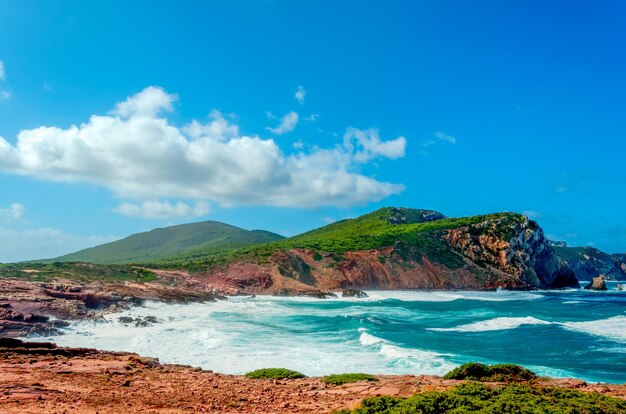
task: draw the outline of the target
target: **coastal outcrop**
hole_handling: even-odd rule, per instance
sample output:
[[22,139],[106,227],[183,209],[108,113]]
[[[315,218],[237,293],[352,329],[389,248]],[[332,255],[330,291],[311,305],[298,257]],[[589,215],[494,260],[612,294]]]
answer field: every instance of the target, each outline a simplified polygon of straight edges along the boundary
[[603,291],[608,290],[608,289],[605,282],[605,275],[601,275],[593,278],[591,282],[584,287],[584,289],[590,290]]
[[498,216],[470,226],[449,230],[444,239],[448,241],[452,247],[460,251],[476,263],[484,263],[517,277],[519,282],[532,287],[547,288],[578,287],[578,282],[573,272],[555,252],[549,241],[537,223],[524,216]]

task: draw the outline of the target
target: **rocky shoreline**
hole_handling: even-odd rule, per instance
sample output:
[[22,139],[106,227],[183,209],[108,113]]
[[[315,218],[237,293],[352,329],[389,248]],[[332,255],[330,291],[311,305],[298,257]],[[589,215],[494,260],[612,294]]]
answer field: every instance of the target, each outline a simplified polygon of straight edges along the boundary
[[[330,413],[336,410],[354,408],[366,397],[383,395],[409,396],[419,392],[447,390],[465,381],[447,380],[434,376],[390,375],[376,376],[376,382],[359,382],[336,386],[327,385],[319,378],[307,378],[288,380],[261,380],[232,375],[226,375],[187,366],[160,364],[158,360],[124,352],[109,352],[86,348],[62,348],[50,343],[30,343],[4,337],[0,343],[0,413],[40,413],[65,412],[96,413],[247,413]],[[626,385],[602,384],[589,384],[581,380],[540,378],[533,385],[540,386],[554,386],[586,392],[595,392],[626,399]]]
[[70,321],[99,318],[105,313],[117,312],[150,300],[178,303],[212,301],[223,299],[222,295],[217,292],[177,285],[169,286],[163,283],[101,282],[80,283],[76,281],[59,280],[52,282],[37,282],[19,279],[9,279],[1,278],[0,283],[0,337],[26,337],[30,335],[47,335],[58,333],[60,328],[67,326]]

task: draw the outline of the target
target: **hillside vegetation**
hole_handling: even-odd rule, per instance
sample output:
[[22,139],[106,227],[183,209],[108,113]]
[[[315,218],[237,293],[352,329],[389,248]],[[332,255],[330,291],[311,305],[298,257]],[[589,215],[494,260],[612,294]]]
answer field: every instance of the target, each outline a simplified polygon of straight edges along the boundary
[[[403,242],[414,250],[434,255],[445,261],[459,261],[458,256],[450,251],[450,247],[434,234],[439,231],[456,228],[474,226],[472,231],[481,232],[479,224],[490,220],[501,219],[505,222],[524,222],[524,216],[514,213],[501,213],[461,218],[448,218],[434,211],[387,207],[356,218],[344,220],[295,236],[278,241],[225,251],[198,250],[171,257],[155,264],[166,267],[182,267],[192,270],[199,270],[234,261],[244,260],[262,263],[276,250],[305,249],[338,254],[353,251],[360,251],[394,246],[399,242]],[[505,233],[509,230],[505,225],[501,230],[505,239],[512,236]]]
[[201,251],[205,254],[239,248],[255,244],[269,242],[282,239],[282,236],[267,231],[257,230],[250,231],[216,221],[204,221],[206,222],[193,223],[160,228],[145,232],[134,234],[121,240],[86,249],[51,260],[61,262],[84,262],[113,264],[154,262],[172,256],[183,255],[187,252]]

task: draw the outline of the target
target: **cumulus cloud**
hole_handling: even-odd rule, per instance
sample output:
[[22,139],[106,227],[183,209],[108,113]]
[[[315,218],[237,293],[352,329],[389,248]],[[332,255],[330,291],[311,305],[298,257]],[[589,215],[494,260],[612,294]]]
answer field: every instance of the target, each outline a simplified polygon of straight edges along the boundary
[[6,81],[6,74],[5,70],[4,63],[3,61],[0,61],[0,80],[4,81],[5,79]]
[[49,258],[55,257],[75,251],[120,239],[119,237],[111,236],[106,237],[92,236],[77,236],[64,233],[56,229],[46,228],[23,230],[15,230],[0,228],[0,240],[10,240],[10,243],[0,243],[0,263],[4,263]]
[[360,130],[356,128],[348,128],[344,135],[344,146],[354,150],[356,147],[354,158],[356,162],[366,162],[379,156],[393,159],[402,158],[405,154],[406,142],[406,138],[401,136],[393,140],[383,141],[381,140],[377,129]]
[[13,220],[22,220],[25,216],[25,209],[23,205],[19,203],[14,203],[8,208],[4,209],[0,209],[0,218],[8,219]]
[[294,98],[301,104],[303,104],[305,99],[306,94],[307,92],[303,86],[298,86],[298,87],[294,95]]
[[176,204],[172,204],[166,201],[149,201],[141,204],[123,203],[116,207],[113,211],[126,215],[144,218],[154,219],[175,218],[184,218],[204,216],[209,213],[210,209],[208,203],[201,201],[192,206],[182,202],[177,202]]
[[[118,104],[109,115],[93,115],[87,122],[64,129],[55,126],[23,130],[18,134],[16,144],[12,145],[0,137],[0,171],[29,176],[51,181],[88,183],[110,189],[116,196],[140,202],[136,209],[126,206],[118,211],[142,213],[159,210],[154,203],[152,210],[144,203],[167,199],[215,202],[224,206],[243,205],[264,205],[297,207],[348,206],[380,200],[402,191],[404,186],[367,177],[359,172],[359,164],[376,157],[398,158],[404,155],[405,139],[401,137],[388,141],[381,140],[376,130],[348,129],[343,145],[327,148],[298,149],[291,155],[285,154],[272,139],[243,135],[218,112],[213,112],[206,123],[194,121],[180,128],[170,123],[162,114],[173,109],[172,104],[178,98],[160,88],[150,87]],[[169,208],[161,201],[160,210],[197,212],[197,205],[189,210],[174,205]]]
[[162,88],[151,86],[146,88],[141,92],[128,98],[124,101],[117,104],[115,109],[113,110],[113,114],[123,117],[145,117],[152,118],[163,111],[170,112],[174,109],[172,105],[178,98],[177,95],[166,93]]
[[274,134],[278,135],[293,131],[298,123],[299,117],[298,113],[291,111],[285,115],[280,119],[280,123],[276,128],[267,127],[266,129]]

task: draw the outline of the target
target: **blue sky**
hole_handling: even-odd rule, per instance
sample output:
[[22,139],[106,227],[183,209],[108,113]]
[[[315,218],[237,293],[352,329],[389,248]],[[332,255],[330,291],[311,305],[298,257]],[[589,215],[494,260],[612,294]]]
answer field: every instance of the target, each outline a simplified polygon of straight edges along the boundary
[[626,171],[624,167],[626,96],[626,2],[532,1],[186,1],[107,2],[0,0],[0,240],[0,262],[53,256],[156,227],[208,219],[290,235],[388,205],[434,209],[453,217],[501,211],[525,212],[539,222],[550,237],[577,245],[592,245],[610,252],[626,252]]

